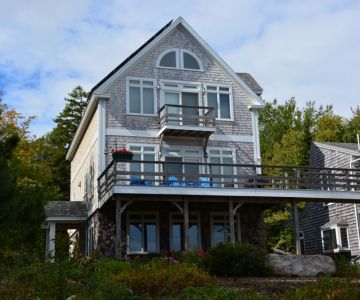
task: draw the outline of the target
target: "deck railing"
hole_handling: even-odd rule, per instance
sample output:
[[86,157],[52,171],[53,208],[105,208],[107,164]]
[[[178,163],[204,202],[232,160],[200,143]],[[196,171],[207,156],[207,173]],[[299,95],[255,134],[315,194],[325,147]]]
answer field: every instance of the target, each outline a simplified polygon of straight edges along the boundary
[[160,129],[166,125],[187,126],[215,127],[215,117],[213,114],[213,107],[198,106],[182,105],[169,104],[165,104],[159,109],[158,114]]
[[100,198],[114,186],[133,186],[193,188],[236,189],[285,189],[308,190],[339,191],[360,191],[360,170],[356,169],[324,168],[287,166],[276,166],[232,164],[182,162],[151,161],[135,160],[120,160],[111,162],[98,179],[98,193]]

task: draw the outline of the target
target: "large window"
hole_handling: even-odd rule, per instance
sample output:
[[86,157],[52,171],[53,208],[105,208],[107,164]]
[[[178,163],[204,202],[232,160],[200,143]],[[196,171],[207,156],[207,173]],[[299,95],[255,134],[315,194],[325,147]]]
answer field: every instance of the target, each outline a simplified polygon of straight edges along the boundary
[[128,78],[127,83],[127,112],[131,114],[154,115],[156,106],[155,95],[155,81],[151,79]]
[[[145,163],[135,162],[129,163],[129,169],[132,173],[130,180],[130,185],[155,185],[155,176],[150,174],[155,172],[155,168],[156,168],[155,164],[150,162],[155,161],[156,157],[156,147],[151,145],[129,145],[128,147],[133,153],[133,160],[150,161],[149,163],[143,162]],[[143,175],[142,173],[147,173],[147,175]]]
[[235,173],[235,169],[232,165],[234,164],[234,151],[227,149],[211,149],[210,147],[209,151],[209,162],[215,164],[226,164],[224,165],[211,165],[211,173],[214,177],[213,181],[221,186],[226,187],[233,187],[234,181],[235,181],[233,176]]
[[127,217],[127,229],[128,245],[127,253],[139,252],[143,252],[154,253],[158,252],[158,217],[156,213],[152,213],[128,212]]
[[169,49],[162,53],[159,57],[157,61],[157,68],[164,68],[179,69],[197,71],[204,71],[200,60],[195,54],[190,51],[183,49]]
[[[226,242],[230,241],[230,231],[229,218],[228,214],[224,213],[213,213],[211,216],[211,244],[212,246],[216,246],[217,244]],[[235,238],[236,242],[241,240],[240,227],[240,219],[238,214],[234,216]]]
[[166,104],[173,105],[168,107],[168,113],[172,115],[168,121],[168,125],[199,125],[199,108],[198,110],[200,95],[200,84],[196,83],[189,83],[167,82],[162,82],[161,105]]
[[348,226],[346,225],[336,225],[329,228],[324,228],[323,226],[321,231],[323,247],[324,252],[331,252],[348,251],[349,249]]
[[[184,216],[179,214],[173,213],[170,218],[170,245],[172,251],[184,251]],[[190,250],[196,250],[200,249],[200,229],[199,214],[189,214],[189,246]]]
[[213,107],[213,114],[217,119],[222,120],[232,120],[233,118],[231,94],[231,87],[219,86],[207,85],[206,89],[207,91],[207,106]]
[[94,195],[94,189],[95,171],[95,166],[93,161],[91,160],[88,170],[85,175],[84,183],[85,181],[84,190],[84,196],[85,200],[90,200]]

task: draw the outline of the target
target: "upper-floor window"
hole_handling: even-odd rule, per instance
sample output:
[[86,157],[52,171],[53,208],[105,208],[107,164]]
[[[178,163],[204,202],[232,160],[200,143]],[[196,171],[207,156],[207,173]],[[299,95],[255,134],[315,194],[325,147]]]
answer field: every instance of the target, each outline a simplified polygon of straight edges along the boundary
[[187,50],[183,49],[171,49],[167,50],[160,55],[157,62],[157,67],[164,68],[168,68],[188,70],[194,70],[203,71],[203,68],[201,62],[195,54]]
[[207,106],[213,107],[213,114],[217,119],[224,120],[233,120],[233,109],[231,93],[231,88],[224,86],[220,86],[206,85],[207,95]]
[[131,114],[154,115],[155,113],[156,102],[155,95],[155,80],[151,79],[135,78],[127,78],[127,112]]

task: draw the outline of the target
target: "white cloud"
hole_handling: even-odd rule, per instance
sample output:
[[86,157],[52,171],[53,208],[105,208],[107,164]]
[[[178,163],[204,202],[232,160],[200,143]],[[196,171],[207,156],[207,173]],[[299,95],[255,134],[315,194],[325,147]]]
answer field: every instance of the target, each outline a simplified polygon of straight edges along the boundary
[[308,100],[316,100],[320,103],[333,103],[338,114],[349,115],[349,107],[359,103],[357,93],[357,73],[359,66],[360,41],[357,37],[360,26],[360,7],[358,1],[275,1],[237,1],[233,0],[213,2],[202,0],[196,2],[188,0],[171,2],[163,0],[155,1],[126,0],[122,1],[92,1],[80,0],[46,1],[6,1],[2,3],[0,14],[0,85],[6,92],[5,101],[22,113],[39,115],[33,127],[33,133],[42,134],[54,126],[51,121],[64,105],[63,99],[78,83],[88,90],[169,20],[182,15],[205,40],[237,71],[251,72],[264,88],[264,95],[269,101],[276,97],[283,101],[295,95],[302,106]]

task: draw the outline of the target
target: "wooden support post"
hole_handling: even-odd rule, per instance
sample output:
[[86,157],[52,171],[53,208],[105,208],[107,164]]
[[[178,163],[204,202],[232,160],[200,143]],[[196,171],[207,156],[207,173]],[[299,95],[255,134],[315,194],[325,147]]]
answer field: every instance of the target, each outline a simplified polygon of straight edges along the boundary
[[188,200],[186,199],[184,199],[183,211],[184,213],[184,249],[187,253],[190,249],[189,244],[189,215],[188,204]]
[[231,243],[235,243],[235,232],[234,215],[233,202],[232,198],[229,198],[229,217],[230,235],[230,241]]
[[116,236],[115,251],[115,255],[117,259],[121,259],[121,246],[122,242],[121,231],[121,213],[122,215],[121,206],[121,199],[116,199]]
[[293,219],[294,225],[295,246],[297,256],[298,255],[301,255],[301,248],[299,234],[299,226],[298,213],[297,204],[296,200],[292,200]]
[[50,222],[49,225],[47,241],[48,243],[47,250],[48,248],[47,256],[47,260],[51,261],[49,262],[54,262],[55,256],[55,248],[56,230],[56,223],[54,222]]

